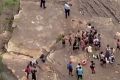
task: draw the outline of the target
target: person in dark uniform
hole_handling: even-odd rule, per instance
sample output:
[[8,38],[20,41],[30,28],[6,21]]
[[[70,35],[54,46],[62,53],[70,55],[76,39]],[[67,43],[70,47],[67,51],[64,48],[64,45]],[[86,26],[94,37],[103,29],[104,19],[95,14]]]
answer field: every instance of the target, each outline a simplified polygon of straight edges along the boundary
[[34,64],[32,71],[31,70],[32,76],[32,80],[36,80],[36,75],[37,69],[36,71],[36,66]]
[[40,6],[42,9],[42,6],[45,10],[46,6],[45,5],[46,1],[45,0],[41,0]]

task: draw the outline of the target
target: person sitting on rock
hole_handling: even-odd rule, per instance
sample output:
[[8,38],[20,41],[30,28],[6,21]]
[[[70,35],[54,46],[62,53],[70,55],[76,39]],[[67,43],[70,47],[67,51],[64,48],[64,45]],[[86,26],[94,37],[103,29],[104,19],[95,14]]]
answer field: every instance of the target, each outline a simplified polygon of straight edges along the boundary
[[92,25],[91,27],[91,23],[88,23],[87,26],[88,29],[91,29]]
[[111,51],[109,44],[108,46],[107,44],[106,51],[110,52],[110,49]]

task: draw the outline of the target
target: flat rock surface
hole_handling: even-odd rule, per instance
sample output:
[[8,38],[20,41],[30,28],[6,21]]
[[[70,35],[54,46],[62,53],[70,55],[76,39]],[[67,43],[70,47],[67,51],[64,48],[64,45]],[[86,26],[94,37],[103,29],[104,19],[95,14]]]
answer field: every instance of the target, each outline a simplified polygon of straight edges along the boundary
[[[102,49],[100,50],[104,50],[107,44],[111,44],[109,45],[115,47],[115,44],[116,40],[114,39],[114,35],[120,30],[119,25],[119,8],[119,4],[115,1],[117,0],[70,0],[71,5],[72,3],[71,12],[71,16],[67,19],[64,18],[64,10],[63,6],[64,4],[64,0],[51,0],[47,1],[46,6],[47,7],[45,10],[39,7],[39,1],[35,0],[21,0],[21,9],[18,15],[15,16],[15,21],[14,19],[13,27],[15,27],[12,37],[9,42],[8,45],[8,51],[16,52],[33,56],[34,58],[38,58],[40,55],[40,49],[45,48],[47,51],[55,43],[56,39],[59,35],[59,34],[63,33],[67,34],[67,33],[79,30],[84,30],[87,26],[86,27],[87,22],[91,22],[93,26],[95,26],[102,37]],[[120,70],[120,66],[116,64],[120,64],[119,55],[118,53],[115,54],[116,58],[116,61],[114,65],[110,65],[108,64],[106,68],[101,67],[98,60],[95,60],[96,66],[96,74],[92,75],[89,67],[90,63],[90,60],[94,60],[91,58],[88,59],[88,56],[86,56],[86,53],[81,51],[75,52],[71,54],[72,50],[72,48],[67,46],[66,48],[62,48],[60,43],[58,43],[55,47],[55,51],[50,53],[50,54],[47,58],[49,59],[48,60],[46,64],[39,63],[39,67],[40,65],[42,69],[38,69],[37,75],[37,79],[40,80],[74,80],[76,79],[75,72],[73,77],[70,77],[66,68],[66,64],[71,60],[73,61],[74,67],[75,68],[78,62],[82,60],[83,59],[87,59],[88,61],[86,66],[84,66],[84,80],[119,80],[120,78],[120,73],[119,75]],[[26,66],[29,60],[29,58],[23,55],[5,54],[3,58],[4,63],[8,65],[8,67],[12,69],[16,76],[21,79],[26,77],[25,76],[24,69]]]
[[[64,14],[63,9],[64,11],[63,5],[55,4],[54,2],[50,1],[46,3],[47,8],[44,10],[41,8],[39,6],[40,3],[38,2],[23,0],[21,0],[21,10],[19,14],[18,15],[17,19],[15,19],[14,23],[17,27],[15,29],[12,37],[8,45],[8,51],[14,51],[21,52],[23,48],[26,49],[26,53],[28,53],[30,54],[28,50],[36,50],[36,51],[44,47],[44,48],[48,47],[47,48],[51,45],[51,43],[55,41],[57,37],[60,33],[64,33],[65,28],[66,29],[70,29],[68,28],[71,27],[65,24],[69,22],[64,18]],[[21,53],[24,53],[24,49],[23,52]]]

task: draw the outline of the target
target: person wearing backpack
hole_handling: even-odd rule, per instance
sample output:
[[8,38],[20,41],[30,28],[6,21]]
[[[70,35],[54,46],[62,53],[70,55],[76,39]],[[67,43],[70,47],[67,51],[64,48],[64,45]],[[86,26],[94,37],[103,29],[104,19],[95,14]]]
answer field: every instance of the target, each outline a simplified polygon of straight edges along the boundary
[[73,66],[71,60],[68,65],[67,63],[67,68],[69,72],[69,75],[73,76],[72,72],[73,74]]
[[81,79],[82,80],[83,78],[83,70],[81,66],[77,69],[77,76],[78,76],[77,80]]

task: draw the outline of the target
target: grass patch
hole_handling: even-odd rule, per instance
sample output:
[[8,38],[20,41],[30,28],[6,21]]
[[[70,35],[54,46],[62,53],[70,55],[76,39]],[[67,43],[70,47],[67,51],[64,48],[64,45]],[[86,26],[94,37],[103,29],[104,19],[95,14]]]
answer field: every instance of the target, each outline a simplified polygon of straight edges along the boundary
[[[8,31],[12,32],[13,31],[12,24],[14,19],[14,15],[19,12],[20,6],[20,0],[0,0],[0,17],[1,15],[0,24],[5,27],[0,27],[0,33],[2,33],[4,31]],[[3,16],[2,17],[2,15],[3,15]]]
[[65,35],[61,34],[57,36],[59,37],[56,38],[56,43],[57,43],[62,40],[62,39],[64,36]]
[[2,61],[2,55],[0,55],[0,72],[1,74],[4,70],[4,65]]
[[3,56],[1,54],[0,57],[0,80],[17,80],[17,78],[12,72],[9,68],[8,70],[8,67],[4,64],[2,60],[3,60]]
[[12,7],[18,7],[20,3],[20,1],[18,0],[4,0],[0,1],[0,15],[4,9],[8,8],[8,9]]
[[2,61],[2,55],[0,55],[0,80],[4,80],[4,78],[2,74],[4,70],[4,65]]

